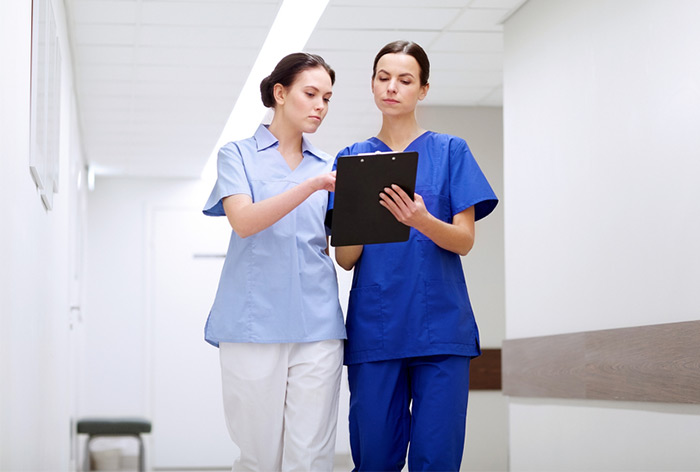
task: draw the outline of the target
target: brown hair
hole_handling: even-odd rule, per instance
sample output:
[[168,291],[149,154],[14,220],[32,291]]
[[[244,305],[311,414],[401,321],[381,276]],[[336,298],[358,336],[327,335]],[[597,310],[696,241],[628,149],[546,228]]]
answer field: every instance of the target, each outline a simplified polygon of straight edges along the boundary
[[430,63],[427,55],[421,46],[416,43],[410,41],[398,40],[390,43],[384,46],[375,57],[374,61],[372,78],[375,78],[377,64],[380,58],[384,55],[392,53],[399,53],[411,55],[418,63],[420,70],[420,82],[422,86],[428,84],[430,69]]
[[321,67],[325,69],[331,78],[331,83],[334,84],[335,78],[335,72],[324,60],[321,56],[307,53],[293,53],[286,56],[279,61],[272,73],[261,81],[260,86],[261,98],[264,106],[274,108],[276,104],[273,91],[275,84],[279,83],[285,87],[290,86],[296,79],[299,74],[305,70],[317,67]]

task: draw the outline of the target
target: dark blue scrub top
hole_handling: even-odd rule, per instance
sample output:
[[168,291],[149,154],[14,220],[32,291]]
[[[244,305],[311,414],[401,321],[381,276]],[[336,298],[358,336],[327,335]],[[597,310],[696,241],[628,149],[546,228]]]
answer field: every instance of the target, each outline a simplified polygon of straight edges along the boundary
[[[408,242],[365,245],[361,256],[355,266],[346,322],[347,338],[345,349],[345,364],[441,354],[476,356],[480,354],[479,335],[469,299],[460,256],[439,247],[412,227]],[[434,216],[446,222],[453,222],[451,217],[474,205],[477,221],[492,212],[498,200],[464,140],[458,137],[427,131],[406,147],[406,151],[417,151],[419,156],[415,191],[423,197],[427,209]],[[343,149],[337,156],[392,151],[382,141],[374,137]],[[329,209],[333,204],[333,194],[330,195]]]

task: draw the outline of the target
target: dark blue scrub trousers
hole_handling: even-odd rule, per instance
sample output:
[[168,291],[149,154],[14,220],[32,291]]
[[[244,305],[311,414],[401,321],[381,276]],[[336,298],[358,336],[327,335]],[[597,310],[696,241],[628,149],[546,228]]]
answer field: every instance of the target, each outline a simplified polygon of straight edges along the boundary
[[409,471],[459,471],[464,446],[469,383],[470,357],[447,355],[436,355],[348,365],[348,377],[350,390],[350,405],[349,416],[351,449],[356,471],[400,471],[405,465],[407,448]]

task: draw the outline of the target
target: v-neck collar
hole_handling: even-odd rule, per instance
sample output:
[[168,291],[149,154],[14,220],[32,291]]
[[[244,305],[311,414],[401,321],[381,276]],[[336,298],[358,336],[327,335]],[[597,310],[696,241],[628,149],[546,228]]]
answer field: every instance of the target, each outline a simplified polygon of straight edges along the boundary
[[432,132],[427,130],[421,134],[408,144],[405,149],[401,150],[392,150],[389,146],[376,136],[369,139],[372,141],[379,144],[380,147],[384,147],[387,152],[402,152],[409,151],[410,148],[425,136]]
[[299,171],[300,168],[306,168],[311,162],[304,164],[308,159],[324,162],[330,162],[333,157],[319,150],[311,144],[305,135],[302,135],[302,141],[301,145],[302,159],[293,170],[284,157],[279,151],[279,141],[275,135],[269,131],[268,125],[260,124],[253,137],[255,148],[258,153],[272,153],[274,156],[275,165],[286,177],[290,177]]
[[[256,131],[254,136],[258,152],[274,146],[277,147],[279,142],[277,138],[270,132],[267,125],[261,124]],[[328,161],[332,157],[320,151],[314,146],[310,142],[305,135],[302,138],[302,155],[305,156],[309,154],[322,161]]]

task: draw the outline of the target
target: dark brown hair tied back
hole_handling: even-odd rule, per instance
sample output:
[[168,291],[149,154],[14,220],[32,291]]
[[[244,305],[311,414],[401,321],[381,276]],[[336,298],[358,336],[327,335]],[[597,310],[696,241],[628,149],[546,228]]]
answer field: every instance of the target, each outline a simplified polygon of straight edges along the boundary
[[411,55],[418,62],[420,69],[420,82],[422,86],[428,84],[430,69],[430,63],[427,54],[419,44],[410,41],[400,40],[389,43],[384,46],[375,57],[374,61],[372,78],[375,78],[377,64],[381,57],[387,54],[396,53]]
[[305,70],[318,67],[322,67],[330,75],[332,85],[335,81],[335,72],[325,61],[322,57],[318,55],[300,52],[287,55],[278,63],[272,73],[261,81],[260,86],[261,98],[264,106],[274,108],[276,104],[274,96],[274,86],[278,83],[285,87],[290,86],[296,79],[299,74]]

